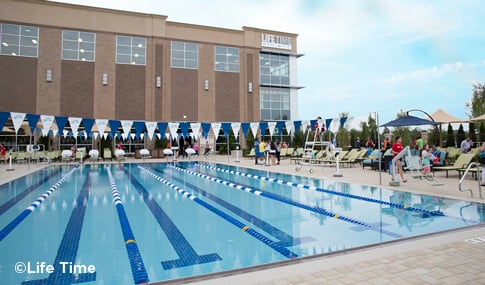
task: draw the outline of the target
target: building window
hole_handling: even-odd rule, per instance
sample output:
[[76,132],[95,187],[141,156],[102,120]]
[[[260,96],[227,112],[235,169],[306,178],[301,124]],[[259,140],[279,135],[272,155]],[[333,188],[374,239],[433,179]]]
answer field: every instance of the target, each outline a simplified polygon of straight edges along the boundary
[[171,44],[171,67],[177,68],[198,69],[198,48],[197,44],[191,43],[172,41]]
[[289,56],[285,55],[269,53],[260,53],[260,80],[261,84],[265,85],[288,86],[290,81],[289,78]]
[[232,72],[239,72],[239,49],[230,47],[220,46],[215,46],[215,71]]
[[123,64],[146,65],[146,39],[137,37],[125,36],[117,36],[116,43],[116,63]]
[[290,120],[290,88],[261,87],[260,105],[261,111],[261,119],[266,121],[271,120]]
[[0,54],[3,55],[19,56],[30,57],[38,57],[38,44],[39,40],[38,36],[39,28],[37,27],[20,25],[6,24],[1,23],[0,28]]
[[65,60],[90,61],[91,62],[95,61],[95,51],[96,37],[95,33],[87,32],[72,31],[68,30],[62,30],[62,59]]

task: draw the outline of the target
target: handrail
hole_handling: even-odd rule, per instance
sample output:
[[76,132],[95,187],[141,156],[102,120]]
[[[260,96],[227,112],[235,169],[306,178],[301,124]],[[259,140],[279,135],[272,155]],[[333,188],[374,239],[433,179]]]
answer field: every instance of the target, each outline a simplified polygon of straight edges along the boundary
[[473,193],[471,188],[469,189],[462,189],[462,187],[463,181],[469,171],[472,167],[476,167],[477,169],[477,177],[479,193],[479,197],[482,197],[481,188],[481,164],[476,162],[471,162],[466,169],[464,173],[460,179],[459,186],[459,191],[463,192],[466,191],[470,191],[470,192],[473,197]]

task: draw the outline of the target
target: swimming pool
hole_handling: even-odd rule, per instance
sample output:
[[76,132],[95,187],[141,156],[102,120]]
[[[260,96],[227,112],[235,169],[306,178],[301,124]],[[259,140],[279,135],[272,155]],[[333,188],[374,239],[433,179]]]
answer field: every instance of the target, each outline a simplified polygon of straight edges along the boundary
[[174,163],[67,165],[49,167],[22,178],[0,186],[0,278],[4,284],[129,284],[162,281],[254,266],[332,252],[481,223],[484,219],[484,208],[482,204],[389,190],[384,188],[358,185],[254,170],[225,165],[191,162]]

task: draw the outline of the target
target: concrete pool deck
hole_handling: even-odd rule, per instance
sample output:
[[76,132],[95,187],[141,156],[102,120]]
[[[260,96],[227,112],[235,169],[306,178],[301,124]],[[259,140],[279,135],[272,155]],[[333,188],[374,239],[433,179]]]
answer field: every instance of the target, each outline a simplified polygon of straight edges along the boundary
[[[360,248],[344,252],[302,259],[289,263],[284,263],[235,272],[216,274],[195,279],[180,281],[179,284],[232,284],[363,284],[484,284],[485,272],[482,268],[485,263],[485,225],[469,228],[428,235],[380,245]],[[399,190],[470,201],[485,203],[485,189],[480,198],[477,181],[470,175],[465,178],[462,189],[473,189],[473,196],[467,191],[461,193],[458,189],[459,180],[457,171],[451,171],[447,179],[444,172],[436,172],[436,176],[443,185],[439,186],[431,186],[422,180],[413,178],[406,172],[408,182],[394,187],[389,186],[390,177],[386,172],[379,173],[368,168],[364,169],[358,164],[352,167],[340,168],[339,172],[343,177],[334,177],[336,167],[312,167],[313,173],[309,172],[310,166],[304,166],[297,173],[296,166],[287,159],[282,159],[280,165],[273,166],[255,165],[253,159],[239,158],[237,162],[235,156],[213,155],[209,159],[199,158],[200,160],[251,168],[267,171],[301,175],[320,179],[340,181]],[[46,166],[48,164],[13,164],[11,172],[8,165],[0,164],[0,185]],[[166,159],[147,159],[146,162],[166,162]],[[127,159],[126,162],[143,163],[141,159]]]

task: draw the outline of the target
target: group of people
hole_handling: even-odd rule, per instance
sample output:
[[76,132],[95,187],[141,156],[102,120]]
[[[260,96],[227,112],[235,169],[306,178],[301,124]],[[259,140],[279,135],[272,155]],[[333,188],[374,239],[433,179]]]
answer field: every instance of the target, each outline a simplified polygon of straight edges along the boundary
[[[422,169],[421,171],[422,175],[429,175],[431,171],[431,166],[435,158],[435,154],[432,152],[430,150],[429,144],[425,143],[424,139],[420,135],[413,143],[414,147],[418,150],[421,159]],[[403,149],[402,141],[402,137],[398,136],[394,142],[391,147],[393,158],[397,156]],[[396,163],[397,169],[400,176],[402,182],[406,183],[407,181],[404,176],[402,161],[401,157]]]
[[260,160],[264,164],[271,163],[271,165],[275,165],[280,164],[280,158],[281,148],[286,146],[281,144],[281,142],[277,141],[269,141],[271,140],[264,141],[260,141],[257,137],[254,142],[255,156],[255,164],[257,165]]

